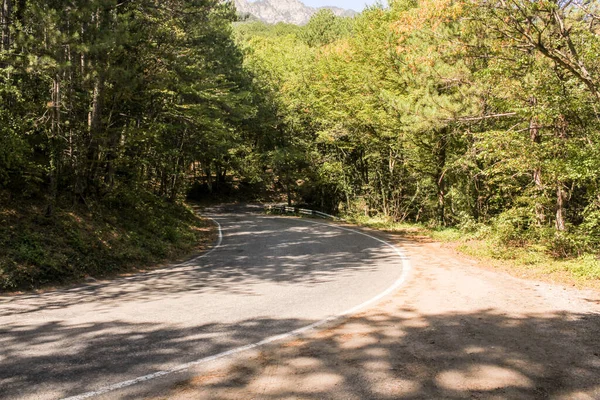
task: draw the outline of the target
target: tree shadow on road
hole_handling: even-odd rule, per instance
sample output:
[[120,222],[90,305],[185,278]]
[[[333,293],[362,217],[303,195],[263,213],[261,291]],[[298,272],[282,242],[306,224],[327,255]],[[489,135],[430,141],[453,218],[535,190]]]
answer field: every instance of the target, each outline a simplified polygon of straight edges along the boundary
[[[324,284],[348,275],[376,271],[380,262],[388,262],[398,264],[397,255],[384,244],[373,240],[363,240],[359,246],[347,239],[355,234],[333,228],[309,224],[303,221],[280,218],[249,218],[242,214],[220,215],[229,219],[224,228],[226,239],[219,249],[207,257],[198,257],[173,267],[97,284],[36,295],[6,296],[0,298],[0,317],[33,313],[45,310],[59,310],[74,304],[94,303],[98,311],[108,310],[116,304],[128,301],[159,301],[167,296],[175,298],[180,295],[227,293],[252,296],[254,285],[269,282],[310,286]],[[255,249],[265,250],[256,253]]]
[[[427,314],[405,307],[384,313],[370,312],[351,318],[338,326],[306,338],[270,346],[258,358],[240,357],[230,369],[181,381],[170,391],[158,396],[169,399],[177,395],[197,399],[382,399],[483,398],[488,399],[525,398],[588,399],[600,398],[600,315],[591,313],[507,314],[494,309]],[[230,232],[236,241],[223,244],[224,260],[195,260],[176,268],[133,277],[127,280],[27,299],[25,306],[1,303],[0,314],[16,316],[0,327],[0,398],[35,397],[42,392],[58,399],[169,368],[309,325],[313,320],[277,318],[248,319],[237,324],[206,324],[183,328],[175,324],[134,323],[120,320],[85,324],[76,314],[49,320],[42,315],[26,321],[25,316],[39,311],[56,310],[73,313],[67,305],[93,303],[92,312],[110,313],[112,308],[129,301],[145,304],[186,294],[236,293],[252,297],[254,283],[261,282],[312,286],[328,283],[341,275],[369,272],[375,262],[387,262],[392,256],[383,244],[372,244],[357,251],[342,233],[330,232],[338,247],[324,246],[311,235],[317,228],[299,223],[293,240],[272,244],[281,231],[240,217]],[[248,244],[268,246],[274,257],[254,257],[245,253]],[[317,250],[315,257],[306,259],[305,245],[309,240]],[[135,388],[130,398],[140,398],[145,384]],[[117,393],[113,398],[126,398]]]
[[15,399],[45,394],[49,398],[59,398],[80,394],[105,385],[149,374],[248,344],[258,342],[273,333],[284,333],[304,326],[307,321],[284,319],[254,319],[235,324],[206,324],[184,329],[148,324],[136,324],[119,321],[93,324],[68,324],[60,322],[42,322],[36,325],[0,327],[0,398]]
[[417,315],[413,309],[399,309],[394,318],[387,314],[369,314],[352,318],[338,327],[328,330],[308,339],[301,339],[264,350],[260,357],[240,360],[230,369],[207,377],[201,376],[181,382],[156,398],[235,399],[246,398],[269,399],[567,399],[600,399],[600,345],[598,339],[600,316],[595,314],[566,314],[508,316],[489,309],[477,312],[433,315]]
[[[234,361],[231,368],[209,376],[201,376],[180,382],[169,392],[163,392],[158,398],[171,398],[179,395],[202,399],[231,399],[250,398],[273,399],[423,399],[440,398],[451,399],[474,398],[497,399],[537,398],[592,399],[600,397],[600,348],[597,337],[600,330],[600,316],[595,314],[505,315],[492,310],[419,316],[413,309],[397,309],[392,318],[388,313],[360,315],[310,337],[272,345],[262,350],[260,357],[241,357]],[[248,320],[236,325],[209,324],[187,329],[177,329],[146,324],[132,324],[116,321],[108,324],[68,325],[55,322],[23,327],[0,328],[0,346],[4,348],[0,365],[0,398],[11,399],[32,396],[43,391],[57,398],[79,394],[109,384],[131,379],[243,345],[258,342],[273,332],[282,333],[307,325],[313,321],[291,319]],[[47,353],[45,345],[52,342],[72,344],[58,352]],[[135,390],[148,390],[146,385],[135,388],[130,398],[139,398]],[[11,351],[17,344],[20,351]]]

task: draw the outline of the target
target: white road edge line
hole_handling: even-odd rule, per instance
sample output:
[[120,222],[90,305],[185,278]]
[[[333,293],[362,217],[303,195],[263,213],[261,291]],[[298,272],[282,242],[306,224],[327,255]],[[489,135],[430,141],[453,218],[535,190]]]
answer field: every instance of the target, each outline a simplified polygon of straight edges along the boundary
[[[264,346],[273,342],[291,339],[299,336],[314,329],[339,319],[346,317],[372,305],[387,296],[391,294],[405,284],[411,272],[412,267],[408,258],[404,252],[392,244],[376,237],[360,231],[324,223],[310,221],[303,219],[297,220],[317,225],[327,226],[365,236],[384,244],[394,250],[402,262],[402,273],[399,279],[392,284],[388,289],[371,299],[338,315],[332,316],[304,327],[295,330],[290,332],[270,337],[256,343],[244,346],[174,367],[170,369],[150,374],[126,381],[115,384],[79,395],[66,398],[62,400],[82,400],[98,396],[175,373],[185,371],[197,366]],[[213,219],[217,224],[219,228],[219,241],[216,247],[208,253],[196,259],[205,257],[216,250],[221,246],[223,238],[221,226],[217,221]]]
[[182,266],[186,266],[195,261],[204,258],[208,256],[217,250],[222,246],[223,238],[223,233],[221,224],[214,218],[206,217],[215,223],[218,229],[218,241],[216,245],[209,251],[199,256],[187,261],[183,263],[173,265],[169,267],[158,270],[156,271],[163,271],[171,269],[177,267]]

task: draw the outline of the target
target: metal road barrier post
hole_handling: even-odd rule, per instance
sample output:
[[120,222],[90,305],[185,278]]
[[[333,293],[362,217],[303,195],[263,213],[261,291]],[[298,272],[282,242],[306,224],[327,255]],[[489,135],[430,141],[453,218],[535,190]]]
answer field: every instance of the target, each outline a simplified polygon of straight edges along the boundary
[[339,218],[319,211],[286,206],[278,206],[268,205],[264,207],[266,212],[272,212],[276,213],[285,214],[289,213],[291,214],[312,216],[321,218],[326,219],[330,219],[338,221],[343,220]]

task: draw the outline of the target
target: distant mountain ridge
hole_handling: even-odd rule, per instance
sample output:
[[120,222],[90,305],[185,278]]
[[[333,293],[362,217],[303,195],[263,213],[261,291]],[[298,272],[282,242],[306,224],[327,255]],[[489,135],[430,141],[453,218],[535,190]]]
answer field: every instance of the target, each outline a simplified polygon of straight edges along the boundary
[[335,15],[347,17],[355,16],[357,13],[352,10],[347,10],[336,7],[325,7],[315,8],[307,6],[298,0],[261,0],[253,2],[246,0],[234,0],[234,4],[240,14],[248,14],[264,22],[272,24],[282,22],[300,25],[306,24],[315,13],[321,9],[329,9],[333,11]]

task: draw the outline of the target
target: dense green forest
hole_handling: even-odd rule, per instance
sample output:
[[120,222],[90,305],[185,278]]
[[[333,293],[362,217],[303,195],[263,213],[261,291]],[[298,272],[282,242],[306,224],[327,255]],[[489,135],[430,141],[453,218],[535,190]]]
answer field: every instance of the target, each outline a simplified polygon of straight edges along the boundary
[[[0,279],[0,287],[10,288],[101,272],[102,262],[82,262],[81,254],[111,254],[113,270],[126,263],[169,256],[175,246],[189,251],[201,224],[180,205],[186,196],[217,201],[232,192],[245,199],[259,199],[265,193],[279,193],[290,201],[345,215],[382,216],[390,220],[450,227],[489,236],[508,246],[536,245],[557,258],[597,253],[600,237],[600,1],[535,1],[403,0],[369,8],[353,19],[336,17],[328,10],[319,11],[305,27],[239,21],[232,3],[215,0],[0,0]],[[147,247],[152,257],[131,251],[136,246]],[[84,215],[90,229],[74,229]],[[115,254],[116,241],[124,246],[119,258]],[[65,237],[59,245],[47,237]]]
[[228,151],[246,140],[238,128],[252,112],[253,95],[249,88],[251,81],[242,66],[242,54],[231,39],[231,22],[236,18],[233,7],[215,0],[176,1],[22,1],[4,0],[0,88],[2,102],[0,112],[2,145],[0,156],[0,174],[2,186],[14,194],[42,191],[48,195],[48,214],[52,214],[52,205],[60,196],[70,196],[75,201],[104,196],[120,191],[145,190],[174,201],[185,189],[184,174],[196,160],[204,169],[222,175],[233,162]]
[[519,246],[536,243],[558,258],[597,252],[600,239],[600,51],[599,1],[504,1],[404,0],[391,2],[390,7],[371,7],[353,20],[340,19],[325,10],[317,14],[306,27],[266,26],[257,23],[239,25],[236,31],[258,85],[271,94],[286,140],[287,177],[300,201],[328,210],[349,214],[382,215],[394,221],[419,222],[439,226],[454,226],[498,238],[505,245]]
[[244,152],[252,138],[243,125],[256,111],[251,78],[243,67],[243,55],[232,39],[232,22],[237,19],[233,5],[216,0],[1,0],[0,94],[0,287],[18,287],[118,270],[127,264],[161,259],[192,248],[203,224],[179,205],[195,175],[206,175],[209,186],[217,185],[231,169],[243,166]]

